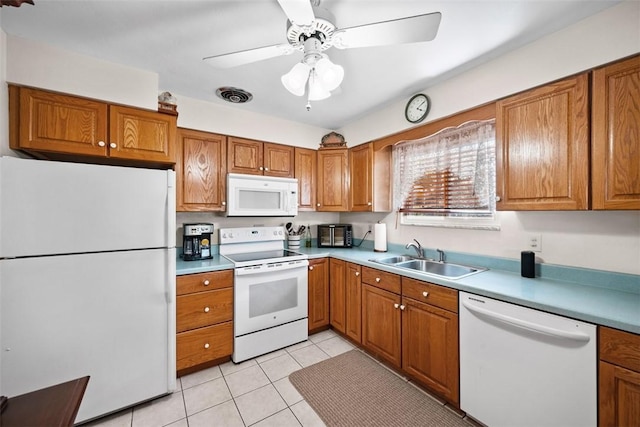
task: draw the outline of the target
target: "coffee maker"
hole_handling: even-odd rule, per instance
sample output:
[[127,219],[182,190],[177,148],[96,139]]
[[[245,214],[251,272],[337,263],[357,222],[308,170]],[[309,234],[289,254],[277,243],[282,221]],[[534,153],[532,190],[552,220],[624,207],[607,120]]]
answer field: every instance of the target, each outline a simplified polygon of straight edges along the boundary
[[205,223],[200,223],[196,224],[183,224],[183,259],[186,261],[200,260],[212,258],[211,245],[211,238],[214,228],[213,224]]

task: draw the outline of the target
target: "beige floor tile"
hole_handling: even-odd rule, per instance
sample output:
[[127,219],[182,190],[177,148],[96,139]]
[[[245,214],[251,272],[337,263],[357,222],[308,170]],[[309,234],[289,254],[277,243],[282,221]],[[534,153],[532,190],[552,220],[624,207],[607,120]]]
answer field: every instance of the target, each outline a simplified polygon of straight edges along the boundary
[[189,427],[210,427],[214,426],[227,427],[244,427],[244,424],[233,399],[221,404],[197,413],[188,417]]
[[321,341],[316,344],[321,349],[330,356],[333,357],[351,350],[355,347],[344,339],[338,336],[325,340]]
[[292,356],[285,352],[285,354],[276,358],[267,361],[260,364],[260,366],[269,378],[271,382],[273,382],[286,377],[290,374],[302,368],[300,365]]
[[290,407],[290,408],[296,417],[303,427],[324,427],[326,426],[317,414],[305,400],[304,400]]
[[311,341],[307,340],[302,342],[301,342],[288,347],[285,350],[289,353],[290,353],[299,349],[313,345],[313,343]]
[[251,425],[272,415],[288,407],[285,402],[280,396],[272,384],[268,385],[238,397],[235,401],[245,425]]
[[269,379],[258,364],[229,375],[225,375],[225,379],[231,392],[232,396],[236,397],[257,389],[265,385],[270,383]]
[[312,365],[321,361],[329,358],[330,357],[319,348],[315,345],[312,345],[289,353],[301,366],[306,367]]
[[327,329],[329,330],[322,331],[312,335],[309,338],[310,341],[316,344],[322,341],[332,338],[336,337],[339,335],[331,329]]
[[133,410],[134,409],[130,408],[105,417],[100,418],[88,423],[83,426],[87,427],[131,427]]
[[194,386],[214,379],[220,378],[222,374],[219,366],[215,366],[210,368],[199,371],[182,377],[180,379],[182,383],[182,389],[184,390],[190,388]]
[[164,427],[189,427],[189,425],[186,418],[179,420]]
[[298,391],[291,383],[288,377],[285,377],[273,383],[276,389],[284,400],[290,406],[304,399]]
[[259,365],[260,364],[266,361],[283,355],[286,354],[286,350],[282,349],[269,353],[255,358]]
[[223,375],[224,376],[246,369],[253,366],[257,364],[256,359],[252,359],[236,364],[234,362],[230,361],[220,365],[219,366]]
[[252,427],[300,427],[301,425],[296,418],[290,409],[287,408],[253,425]]
[[223,378],[219,378],[195,386],[187,389],[184,392],[184,399],[187,415],[191,415],[229,400],[232,398],[231,394],[224,379]]
[[132,427],[165,426],[186,417],[185,407],[182,392],[175,392],[170,395],[162,397],[135,407],[134,406],[133,413]]

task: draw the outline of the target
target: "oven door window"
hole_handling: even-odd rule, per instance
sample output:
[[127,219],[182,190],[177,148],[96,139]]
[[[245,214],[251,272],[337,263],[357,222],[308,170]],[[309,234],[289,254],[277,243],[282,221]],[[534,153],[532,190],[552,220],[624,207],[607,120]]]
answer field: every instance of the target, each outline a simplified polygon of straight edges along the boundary
[[334,230],[334,234],[333,245],[341,247],[345,245],[345,228],[340,228],[336,227]]
[[319,235],[318,237],[322,246],[331,246],[333,243],[332,236],[334,228],[329,228],[321,227],[323,228],[319,228]]
[[254,318],[277,312],[297,307],[298,301],[298,289],[297,278],[293,277],[282,281],[261,283],[249,286],[249,317]]

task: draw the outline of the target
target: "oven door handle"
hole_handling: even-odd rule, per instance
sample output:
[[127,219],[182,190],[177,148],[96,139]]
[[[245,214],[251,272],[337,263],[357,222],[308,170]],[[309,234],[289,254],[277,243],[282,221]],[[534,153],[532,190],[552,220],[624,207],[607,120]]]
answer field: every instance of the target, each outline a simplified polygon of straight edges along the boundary
[[307,260],[301,260],[297,261],[291,261],[279,263],[274,263],[264,264],[246,267],[236,267],[234,270],[236,276],[242,276],[256,274],[262,274],[275,273],[288,270],[301,268],[306,269],[309,264]]

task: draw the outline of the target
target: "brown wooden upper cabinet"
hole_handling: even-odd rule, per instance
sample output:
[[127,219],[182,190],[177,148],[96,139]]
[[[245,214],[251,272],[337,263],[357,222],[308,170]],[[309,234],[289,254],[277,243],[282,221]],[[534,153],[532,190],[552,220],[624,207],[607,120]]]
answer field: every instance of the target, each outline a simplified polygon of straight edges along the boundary
[[592,155],[592,209],[640,209],[640,56],[634,57],[593,70],[592,81],[592,139],[591,143]]
[[294,178],[294,147],[280,144],[269,143],[260,141],[234,137],[228,137],[228,172],[257,175],[263,175]]
[[326,211],[341,212],[348,211],[349,189],[349,179],[348,158],[349,156],[348,149],[322,149],[317,152],[318,163],[317,183],[317,198],[316,211]]
[[512,96],[497,102],[496,111],[496,174],[497,210],[584,210],[589,208],[589,88],[588,74],[584,73]]
[[223,135],[193,130],[178,128],[176,144],[176,181],[177,211],[226,211],[226,150],[227,138]]
[[298,179],[298,190],[299,194],[298,207],[299,211],[316,211],[316,187],[317,165],[317,150],[309,149],[295,147],[294,151],[295,155],[295,172],[294,176]]
[[391,171],[391,145],[374,152],[373,143],[367,143],[349,149],[349,168],[350,178],[349,211],[376,212],[388,212],[392,210],[391,191],[392,180]]
[[10,148],[38,154],[42,157],[71,156],[85,156],[129,161],[140,163],[169,164],[175,163],[174,143],[176,132],[176,117],[152,111],[110,104],[94,100],[37,89],[10,85],[9,89],[10,107]]

